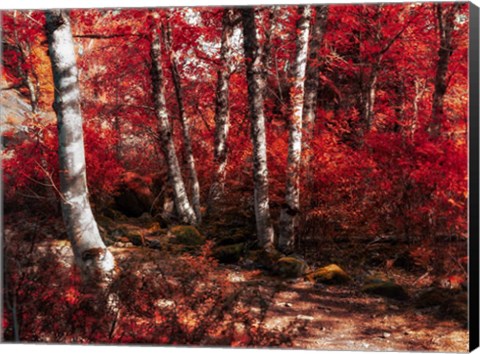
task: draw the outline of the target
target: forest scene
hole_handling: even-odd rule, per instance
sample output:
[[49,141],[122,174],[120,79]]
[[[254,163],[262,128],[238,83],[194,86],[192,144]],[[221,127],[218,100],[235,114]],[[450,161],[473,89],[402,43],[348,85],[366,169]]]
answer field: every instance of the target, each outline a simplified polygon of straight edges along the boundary
[[2,52],[0,90],[2,151],[3,223],[2,337],[8,342],[149,344],[153,345],[294,348],[299,349],[464,352],[468,347],[468,148],[468,59],[469,5],[464,2],[230,7],[189,7],[121,9],[11,10],[2,12]]

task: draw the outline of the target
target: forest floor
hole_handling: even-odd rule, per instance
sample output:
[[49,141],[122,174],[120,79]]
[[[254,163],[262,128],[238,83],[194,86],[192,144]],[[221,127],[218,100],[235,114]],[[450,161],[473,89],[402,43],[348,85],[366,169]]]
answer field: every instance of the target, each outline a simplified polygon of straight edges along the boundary
[[[449,317],[448,310],[443,306],[418,307],[415,302],[420,293],[432,285],[428,273],[407,271],[396,267],[385,267],[385,262],[375,265],[365,265],[364,259],[373,255],[362,252],[362,260],[358,262],[359,244],[347,243],[340,252],[342,245],[325,244],[325,254],[337,253],[336,258],[345,258],[341,265],[353,280],[347,284],[330,285],[312,282],[302,277],[294,279],[284,279],[264,270],[248,267],[242,261],[235,264],[216,264],[206,276],[222,280],[232,292],[236,292],[234,306],[239,306],[248,314],[249,322],[224,324],[234,328],[232,341],[223,341],[199,340],[199,344],[229,346],[259,346],[249,337],[249,325],[267,332],[278,334],[278,342],[271,342],[273,346],[288,348],[335,350],[402,351],[423,351],[464,352],[468,350],[468,331],[463,320],[465,315]],[[144,259],[159,259],[163,264],[162,276],[168,280],[168,273],[178,267],[177,258],[182,256],[170,257],[172,252],[127,244],[120,247],[116,244],[109,247],[120,266],[141,270]],[[362,282],[368,275],[384,273],[407,291],[409,299],[399,300],[368,294],[361,291]],[[40,241],[35,247],[53,247],[61,250],[66,262],[71,261],[71,252],[65,247],[66,242],[47,238]],[[389,245],[380,245],[389,248],[389,252],[383,252],[383,256],[388,259],[388,253],[400,252]],[[13,228],[6,226],[6,236],[10,237],[17,232]],[[315,260],[321,264],[332,257]],[[377,248],[374,254],[382,253],[382,249]],[[186,262],[192,262],[188,255]],[[227,316],[222,321],[229,321]]]
[[[359,282],[345,285],[327,285],[311,282],[302,278],[298,279],[285,279],[259,271],[248,269],[238,265],[219,264],[217,271],[231,283],[242,289],[238,301],[248,308],[255,324],[275,333],[283,333],[289,336],[288,340],[279,346],[301,349],[392,351],[423,351],[464,352],[468,351],[468,331],[462,323],[455,319],[443,318],[440,307],[417,309],[413,300],[402,301],[366,294],[361,291]],[[411,285],[418,277],[394,270],[388,274],[413,293],[421,293],[422,287],[416,289]],[[111,251],[120,259],[135,249],[114,248]],[[239,342],[238,345],[248,344]],[[368,269],[376,271],[380,269]]]
[[[264,325],[271,330],[285,328],[294,323],[296,327],[291,346],[293,348],[332,350],[405,351],[427,351],[462,352],[467,351],[468,335],[466,329],[453,320],[439,320],[433,310],[419,310],[407,303],[378,297],[374,297],[361,293],[355,285],[347,286],[319,286],[303,280],[286,282],[272,277],[260,277],[256,282],[250,282],[248,292],[254,293],[258,291],[271,295],[269,307],[264,319]],[[242,278],[242,270],[231,270],[235,277]]]

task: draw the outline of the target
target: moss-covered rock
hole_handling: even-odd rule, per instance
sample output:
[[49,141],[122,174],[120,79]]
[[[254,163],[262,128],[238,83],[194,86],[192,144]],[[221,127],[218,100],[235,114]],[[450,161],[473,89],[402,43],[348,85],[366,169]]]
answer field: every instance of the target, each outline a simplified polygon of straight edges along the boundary
[[162,229],[162,228],[159,222],[155,221],[152,221],[147,227],[147,234],[150,235],[157,235],[162,234],[166,232],[166,230]]
[[363,292],[389,298],[400,300],[405,300],[409,297],[407,293],[403,287],[390,280],[386,280],[383,278],[369,278],[361,289]]
[[438,313],[443,318],[447,318],[456,320],[465,325],[467,324],[468,318],[468,297],[467,292],[459,292],[456,290],[440,288],[436,287],[427,289],[419,294],[415,301],[415,307],[420,308],[425,308],[438,307]]
[[307,279],[312,282],[315,282],[329,284],[344,284],[350,282],[351,280],[350,276],[341,268],[335,264],[330,264],[330,265],[320,268],[312,272],[307,275]]
[[237,230],[227,235],[221,235],[217,238],[216,242],[217,246],[223,246],[236,244],[243,243],[247,242],[250,238],[250,234],[246,232],[243,230]]
[[200,246],[204,244],[206,240],[204,236],[200,234],[200,233],[194,226],[184,225],[177,225],[179,226],[174,226],[169,229],[171,236],[170,243],[183,245],[188,246]]
[[234,244],[215,247],[213,251],[213,256],[218,260],[223,263],[234,263],[239,261],[244,252],[245,244],[243,243]]
[[438,306],[442,305],[446,301],[447,297],[446,291],[438,288],[430,288],[420,293],[415,301],[415,307],[420,308],[426,308]]
[[275,265],[275,273],[282,277],[287,278],[296,278],[304,275],[308,270],[308,266],[305,261],[297,257],[291,256],[283,257],[278,260]]

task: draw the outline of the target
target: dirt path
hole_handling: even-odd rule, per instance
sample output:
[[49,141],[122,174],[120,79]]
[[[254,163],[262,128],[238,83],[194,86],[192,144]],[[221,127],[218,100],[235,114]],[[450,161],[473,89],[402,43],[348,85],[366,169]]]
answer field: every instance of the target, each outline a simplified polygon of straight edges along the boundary
[[[291,331],[293,340],[292,348],[332,350],[405,351],[420,350],[429,351],[458,352],[467,352],[468,331],[455,321],[441,321],[435,318],[432,310],[418,310],[408,303],[364,294],[359,291],[355,284],[346,286],[314,284],[303,280],[284,280],[263,275],[259,276],[243,283],[249,288],[245,292],[244,301],[248,301],[248,294],[261,293],[268,302],[268,309],[261,320],[266,328],[276,331]],[[230,278],[240,280],[246,278],[242,269],[235,266],[235,270],[230,270]],[[252,311],[260,312],[252,306]]]
[[[257,270],[247,270],[235,265],[219,265],[219,272],[226,273],[229,282],[242,287],[242,293],[239,300],[248,308],[259,325],[268,330],[284,333],[292,338],[290,347],[301,349],[386,351],[417,351],[468,352],[468,331],[460,324],[452,320],[441,320],[435,317],[436,309],[416,309],[412,303],[378,297],[362,293],[357,282],[349,285],[331,285],[315,284],[301,279],[289,280],[267,275]],[[117,260],[128,259],[138,248],[122,248],[110,247]]]

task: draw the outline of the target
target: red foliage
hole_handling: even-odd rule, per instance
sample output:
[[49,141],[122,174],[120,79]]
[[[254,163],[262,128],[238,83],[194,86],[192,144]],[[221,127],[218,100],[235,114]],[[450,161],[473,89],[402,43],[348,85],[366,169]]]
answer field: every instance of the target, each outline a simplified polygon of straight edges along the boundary
[[[318,109],[311,149],[306,152],[301,191],[302,211],[307,215],[314,215],[334,234],[363,234],[396,233],[409,238],[434,238],[440,234],[466,235],[466,209],[467,193],[467,93],[468,5],[462,6],[456,19],[453,41],[454,46],[447,75],[448,83],[439,137],[432,137],[427,128],[431,120],[435,73],[438,61],[439,37],[436,24],[435,10],[432,4],[384,4],[380,5],[330,5],[326,31],[320,51]],[[154,176],[152,183],[166,182],[166,165],[159,151],[156,116],[153,110],[149,34],[152,16],[147,10],[74,10],[70,14],[75,38],[81,88],[88,184],[91,197],[100,204],[118,191],[123,173],[130,170],[142,176]],[[172,50],[178,64],[186,113],[190,119],[194,154],[204,202],[212,179],[213,157],[214,108],[221,30],[222,9],[214,8],[156,9],[163,27],[168,23],[172,31]],[[277,8],[273,17],[270,8],[259,8],[257,22],[260,44],[271,44],[266,72],[265,108],[271,203],[274,216],[284,198],[291,66],[295,45],[297,11],[293,6]],[[49,184],[58,185],[55,125],[34,115],[27,115],[21,139],[4,150],[4,177],[7,205],[31,203],[31,198],[46,197]],[[230,129],[226,189],[241,209],[252,208],[252,151],[247,104],[248,97],[240,35],[233,54],[236,69],[230,79]],[[20,68],[28,72],[35,72],[51,84],[46,63],[38,53],[23,59],[17,47],[11,46],[4,50],[6,82],[14,85],[21,81]],[[21,41],[46,49],[42,24],[44,20],[41,12],[18,13],[18,36]],[[177,105],[170,70],[165,70],[167,108],[171,119],[178,154],[182,157],[183,145]],[[5,12],[3,27],[7,40],[14,43],[13,12]],[[368,127],[365,121],[365,103],[373,89],[375,98]],[[164,50],[164,70],[169,68],[169,53]],[[41,90],[40,95],[46,103],[52,95]],[[43,209],[41,204],[30,208]]]
[[[435,23],[435,11],[432,5],[389,4],[368,6],[346,5],[330,5],[327,27],[321,50],[318,110],[312,149],[303,156],[312,162],[302,179],[302,209],[337,224],[337,230],[373,234],[390,231],[407,234],[411,237],[432,237],[439,233],[466,234],[466,182],[467,34],[465,17],[458,17],[453,37],[454,45],[450,67],[441,136],[433,140],[427,130],[431,118],[433,86],[439,42],[437,30],[425,23]],[[121,11],[77,10],[71,12],[73,32],[85,36],[76,38],[81,87],[88,183],[91,196],[98,202],[117,192],[123,171],[134,171],[138,174],[166,178],[166,167],[159,151],[151,91],[149,52],[149,19],[147,11],[130,9]],[[216,73],[218,68],[222,10],[214,8],[159,10],[160,20],[172,29],[172,49],[177,59],[184,96],[184,106],[192,124],[193,148],[204,201],[212,178]],[[287,144],[287,121],[289,106],[290,67],[295,49],[295,23],[298,16],[295,7],[280,7],[272,18],[269,8],[261,8],[257,18],[260,42],[265,45],[268,36],[271,46],[265,95],[270,189],[273,211],[283,200]],[[3,153],[13,155],[4,160],[6,199],[18,201],[26,194],[31,196],[52,182],[57,185],[56,127],[29,114],[24,122],[27,132],[18,144],[12,144]],[[237,194],[246,207],[250,205],[252,152],[247,104],[247,91],[241,51],[239,46],[232,56],[238,68],[230,77],[230,106],[229,163],[227,169],[227,192]],[[3,24],[7,39],[14,41],[13,20],[18,21],[17,36],[26,43],[37,43],[37,38],[44,38],[42,24],[44,20],[42,12],[18,13],[6,12]],[[172,118],[175,142],[180,156],[183,150],[177,104],[165,50],[165,70],[168,108]],[[371,127],[367,132],[362,120],[368,83],[375,79],[375,102]],[[45,73],[45,62],[33,55],[20,63],[24,70]],[[12,69],[21,60],[18,48],[10,47],[4,50],[5,63]],[[6,80],[15,85],[20,78],[17,70],[7,70]],[[99,34],[107,36],[101,40],[87,37]],[[465,16],[467,7],[463,6],[460,11]]]

